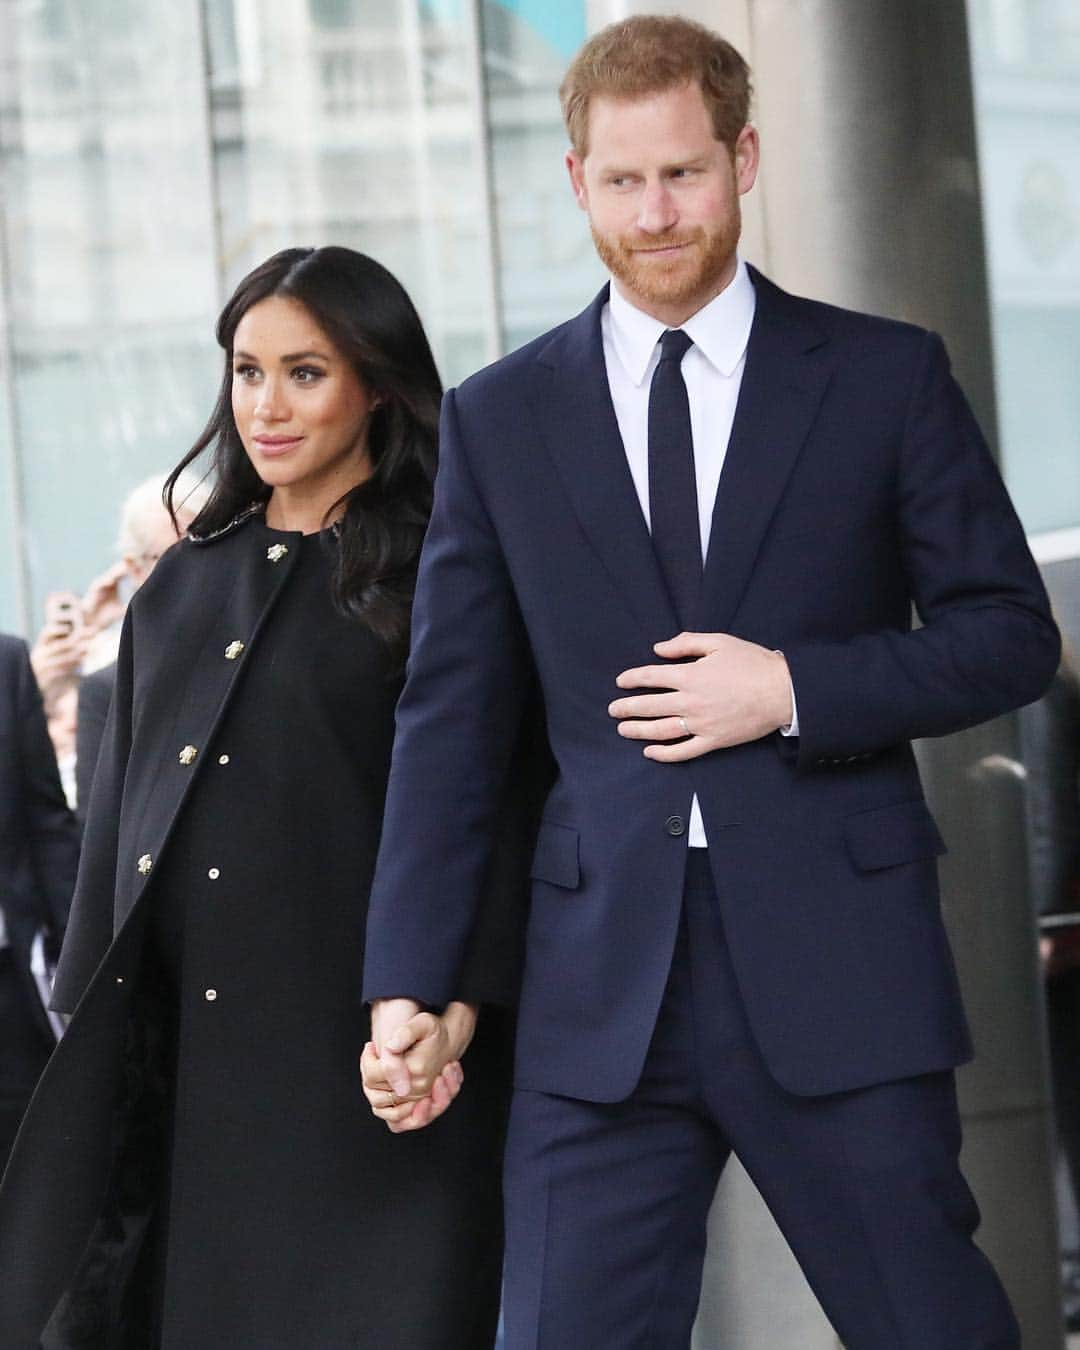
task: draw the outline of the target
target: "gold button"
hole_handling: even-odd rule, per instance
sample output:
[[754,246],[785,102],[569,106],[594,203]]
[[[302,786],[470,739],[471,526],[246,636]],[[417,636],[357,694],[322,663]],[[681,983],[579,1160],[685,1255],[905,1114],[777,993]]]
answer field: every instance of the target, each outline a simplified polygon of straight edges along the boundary
[[279,561],[288,554],[288,547],[280,543],[278,543],[269,547],[267,551],[267,559],[275,563]]
[[148,854],[141,855],[137,862],[137,870],[142,875],[148,875],[151,871],[153,864],[152,855]]
[[228,765],[230,761],[230,756],[226,753],[219,755],[218,764],[222,766]]
[[214,1002],[217,998],[217,990],[210,988],[205,991],[204,997],[207,1002]]
[[208,870],[208,879],[215,880],[220,877],[220,871],[217,867],[213,867]]
[[226,647],[224,654],[225,658],[231,661],[237,659],[245,649],[245,644],[241,641],[235,640]]
[[181,749],[178,757],[180,764],[186,766],[190,766],[196,758],[198,751],[194,745],[188,744]]

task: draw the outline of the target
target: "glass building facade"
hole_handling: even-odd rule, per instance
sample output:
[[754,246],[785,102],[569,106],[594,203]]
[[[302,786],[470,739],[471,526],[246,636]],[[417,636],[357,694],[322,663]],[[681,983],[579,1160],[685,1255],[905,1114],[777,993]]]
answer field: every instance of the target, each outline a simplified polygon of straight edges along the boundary
[[285,246],[343,243],[376,256],[402,279],[421,312],[448,385],[581,308],[603,279],[586,229],[566,187],[557,87],[568,58],[585,36],[585,0],[383,0],[180,0],[152,7],[121,0],[0,0],[0,534],[0,629],[34,633],[49,589],[81,588],[110,562],[120,502],[135,482],[172,466],[199,433],[213,402],[222,360],[212,334],[216,313],[235,282],[264,257]]
[[1029,531],[1037,535],[1080,527],[1080,107],[1080,7],[1075,0],[974,0],[969,4],[982,189],[995,345],[995,370],[1003,466],[1017,507]]

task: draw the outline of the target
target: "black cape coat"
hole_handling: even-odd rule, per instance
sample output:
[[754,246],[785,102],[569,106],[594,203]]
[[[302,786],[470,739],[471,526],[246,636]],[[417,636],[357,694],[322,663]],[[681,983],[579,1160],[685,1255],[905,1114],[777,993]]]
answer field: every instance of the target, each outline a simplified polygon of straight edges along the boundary
[[[76,896],[54,993],[55,1007],[75,1013],[30,1107],[0,1192],[0,1345],[6,1350],[143,1347],[146,1328],[131,1311],[131,1284],[148,1279],[139,1256],[161,1186],[162,1115],[169,1095],[155,982],[146,975],[146,921],[159,873],[170,871],[170,843],[183,827],[185,804],[214,763],[215,732],[227,716],[248,663],[260,658],[260,639],[301,555],[298,545],[272,559],[261,520],[240,520],[211,540],[182,542],[164,557],[129,609],[117,664],[116,683],[89,808]],[[518,973],[528,858],[547,772],[539,719],[529,721],[512,773],[502,848],[492,865],[487,896],[460,994],[472,1001],[504,1006],[513,1003]],[[466,1225],[475,1239],[488,1230],[485,1299],[491,1304],[477,1325],[489,1326],[497,1305],[499,1225],[498,1154],[509,1079],[504,1037],[491,1035],[471,1073],[471,1087],[484,1103],[473,1137],[460,1142],[475,1173],[475,1205]],[[464,1230],[436,1207],[397,1228],[392,1259],[408,1263],[407,1246],[420,1230],[429,1249],[462,1245]],[[461,1135],[466,1117],[457,1102],[445,1118],[419,1135],[394,1137],[380,1127],[381,1181],[408,1171],[417,1156],[392,1147],[428,1136],[428,1151],[444,1125]],[[332,1298],[306,1343],[335,1348],[358,1344],[353,1329],[335,1326]],[[392,1289],[385,1217],[371,1224],[370,1262],[384,1288]],[[267,1119],[287,1118],[297,1105],[286,1084],[269,1085],[260,1109]],[[234,850],[248,826],[242,801],[220,824]],[[332,1246],[304,1257],[310,1269],[339,1267],[342,1254]],[[403,1330],[376,1333],[381,1348],[419,1344]],[[206,752],[184,765],[177,752],[188,741]],[[277,1295],[269,1281],[245,1294],[254,1301]],[[295,1034],[302,1039],[320,1034],[301,1017]],[[303,738],[303,701],[289,734]],[[373,860],[380,828],[375,821],[366,842]],[[357,905],[361,935],[365,895],[343,902]],[[191,1350],[200,1342],[180,1336],[171,1342]],[[203,1326],[215,1326],[213,1306],[203,1313]],[[482,1326],[467,1345],[488,1343]],[[264,1198],[273,1224],[274,1197]],[[357,952],[357,992],[363,953]],[[281,1233],[283,1252],[293,1235]]]

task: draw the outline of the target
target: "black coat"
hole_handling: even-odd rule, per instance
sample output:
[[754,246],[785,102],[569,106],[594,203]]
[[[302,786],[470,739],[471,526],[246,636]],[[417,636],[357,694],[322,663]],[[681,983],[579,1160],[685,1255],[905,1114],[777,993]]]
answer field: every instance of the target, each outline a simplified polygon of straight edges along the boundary
[[0,634],[0,901],[24,997],[41,1031],[44,1044],[51,1045],[53,1037],[30,972],[30,951],[36,933],[42,929],[58,948],[67,919],[78,861],[78,834],[63,792],[38,690],[32,671],[25,642]]
[[[65,1290],[69,1294],[43,1343],[47,1347],[143,1345],[144,1330],[126,1295],[147,1273],[137,1264],[161,1182],[162,1118],[170,1089],[159,1044],[156,981],[148,978],[147,928],[164,893],[207,873],[191,872],[191,815],[204,821],[199,844],[236,860],[266,845],[249,804],[221,796],[219,728],[233,728],[252,664],[281,661],[279,633],[270,620],[299,570],[299,535],[283,557],[270,558],[263,523],[255,519],[200,544],[187,540],[168,552],[131,604],[117,664],[115,689],[90,801],[76,899],[56,985],[55,1004],[75,1014],[29,1111],[34,1127],[14,1154],[0,1194],[0,1344],[7,1350],[30,1350]],[[341,1091],[357,1097],[357,1151],[367,1158],[371,1205],[366,1251],[312,1250],[310,1239],[282,1229],[290,1210],[284,1194],[223,1194],[223,1222],[237,1224],[236,1206],[249,1207],[249,1229],[261,1243],[268,1228],[281,1250],[280,1284],[298,1259],[311,1273],[340,1271],[337,1287],[367,1278],[397,1304],[384,1255],[388,1236],[401,1256],[419,1241],[431,1266],[471,1251],[459,1300],[482,1303],[472,1340],[428,1339],[394,1322],[387,1307],[369,1306],[373,1345],[402,1347],[487,1344],[497,1301],[500,1240],[499,1148],[509,1080],[503,1038],[492,1031],[468,1052],[465,1094],[444,1119],[416,1135],[393,1137],[361,1109],[354,1061],[343,1065]],[[475,1002],[506,1003],[514,998],[531,813],[527,803],[512,813],[461,993]],[[295,981],[278,989],[264,1031],[286,1064],[325,1040],[325,1008],[316,1026],[305,1020],[323,1005],[311,951],[295,951]],[[215,1021],[192,1062],[207,1065],[199,1101],[240,1089],[220,1077],[219,1047],[243,1022],[246,1010],[229,999],[243,973],[239,968],[212,1011]],[[359,859],[375,860],[386,766],[375,811],[357,802],[354,782],[296,782],[296,789],[354,814]],[[250,1145],[252,1158],[305,1106],[289,1074],[264,1080]],[[336,932],[355,933],[355,1053],[361,1049],[359,982],[368,865],[361,860],[354,890],[333,898],[326,918]],[[259,1347],[357,1345],[355,1323],[344,1324],[331,1291],[306,1334],[259,1332]],[[325,876],[324,838],[280,822],[290,833],[290,869]],[[172,1158],[193,1176],[216,1175],[227,1146],[210,1128],[196,1139],[201,1158]],[[179,1330],[165,1344],[195,1350],[219,1327],[213,1289],[203,1291],[200,1336]],[[265,728],[298,744],[315,733],[316,710],[300,697],[288,728]],[[385,706],[384,725],[372,733],[388,763],[392,695],[356,690],[362,706]],[[276,1306],[280,1281],[266,1277],[243,1289],[249,1306]],[[476,1202],[468,1206],[440,1195],[439,1176],[456,1172]],[[333,1200],[332,1158],[306,1159],[324,1194]],[[206,794],[216,803],[206,839]],[[95,1322],[110,1329],[79,1340]]]

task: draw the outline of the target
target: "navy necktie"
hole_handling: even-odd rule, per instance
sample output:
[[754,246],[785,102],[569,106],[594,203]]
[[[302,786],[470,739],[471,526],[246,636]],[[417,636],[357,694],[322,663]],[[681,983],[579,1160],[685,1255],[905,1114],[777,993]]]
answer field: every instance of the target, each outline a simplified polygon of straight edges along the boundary
[[688,396],[680,365],[693,340],[683,331],[668,329],[660,339],[661,355],[650,385],[648,416],[648,464],[650,523],[653,545],[681,628],[688,629],[693,626],[703,576],[697,491]]

